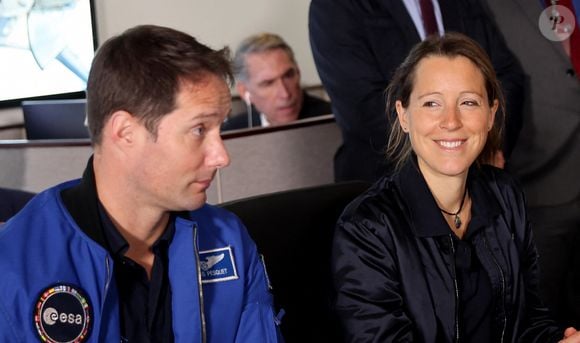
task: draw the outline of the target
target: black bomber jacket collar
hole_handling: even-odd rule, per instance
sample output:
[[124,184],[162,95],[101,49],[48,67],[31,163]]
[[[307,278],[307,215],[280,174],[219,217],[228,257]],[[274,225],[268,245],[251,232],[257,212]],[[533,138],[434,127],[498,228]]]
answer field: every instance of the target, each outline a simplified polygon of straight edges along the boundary
[[[402,197],[408,205],[408,209],[412,223],[412,229],[417,237],[424,237],[445,236],[450,234],[449,227],[440,211],[432,194],[426,182],[419,169],[415,154],[410,159],[395,176],[394,178]],[[481,227],[491,224],[493,220],[501,211],[500,207],[495,198],[487,189],[483,184],[484,180],[478,166],[474,164],[469,170],[467,185],[469,193],[472,199],[472,218],[470,224],[470,230],[476,230]]]
[[98,199],[93,168],[93,157],[91,155],[79,184],[61,191],[61,196],[64,204],[67,209],[81,230],[100,245],[104,247],[106,242],[98,208]]

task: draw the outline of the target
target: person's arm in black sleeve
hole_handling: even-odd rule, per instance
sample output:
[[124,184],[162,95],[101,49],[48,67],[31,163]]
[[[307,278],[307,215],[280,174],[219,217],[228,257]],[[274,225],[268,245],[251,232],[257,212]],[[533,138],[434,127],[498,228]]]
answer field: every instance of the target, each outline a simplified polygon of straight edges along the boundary
[[358,2],[327,0],[313,0],[310,5],[309,20],[310,41],[314,59],[321,80],[330,97],[336,119],[344,134],[350,138],[354,138],[373,146],[377,149],[384,149],[389,129],[389,123],[385,110],[386,105],[384,92],[389,80],[389,75],[384,75],[379,66],[380,61],[376,60],[367,38],[364,22],[367,18],[363,18],[365,9]]

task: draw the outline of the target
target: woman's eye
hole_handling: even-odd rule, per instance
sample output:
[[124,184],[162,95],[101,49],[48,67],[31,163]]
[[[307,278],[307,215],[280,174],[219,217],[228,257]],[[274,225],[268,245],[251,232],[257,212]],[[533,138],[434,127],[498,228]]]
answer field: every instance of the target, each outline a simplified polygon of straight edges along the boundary
[[426,101],[425,103],[424,101],[423,107],[433,107],[437,106],[437,103],[434,101]]
[[463,105],[472,106],[477,106],[479,105],[477,101],[473,100],[466,100],[462,102]]

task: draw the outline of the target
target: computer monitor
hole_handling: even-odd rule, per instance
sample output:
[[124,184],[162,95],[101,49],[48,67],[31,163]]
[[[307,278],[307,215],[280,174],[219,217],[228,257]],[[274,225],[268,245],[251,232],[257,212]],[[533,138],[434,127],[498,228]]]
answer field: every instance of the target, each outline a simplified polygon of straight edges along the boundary
[[64,98],[79,98],[86,88],[90,66],[97,46],[94,4],[95,0],[10,0],[6,1],[0,0],[0,108],[9,108],[18,106],[23,100],[29,100]]
[[22,106],[24,118],[24,123],[26,135],[28,140],[51,139],[72,139],[89,138],[88,128],[84,125],[86,113],[86,99],[66,100],[37,100],[23,101]]

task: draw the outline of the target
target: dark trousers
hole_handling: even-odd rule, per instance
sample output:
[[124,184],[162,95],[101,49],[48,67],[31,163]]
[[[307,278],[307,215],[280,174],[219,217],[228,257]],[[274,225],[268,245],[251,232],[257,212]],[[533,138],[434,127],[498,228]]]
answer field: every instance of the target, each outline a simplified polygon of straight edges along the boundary
[[529,216],[540,258],[541,289],[544,300],[558,321],[563,324],[580,328],[580,200],[564,206],[552,207],[533,207],[529,209]]

